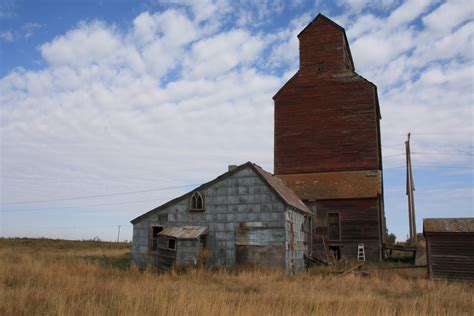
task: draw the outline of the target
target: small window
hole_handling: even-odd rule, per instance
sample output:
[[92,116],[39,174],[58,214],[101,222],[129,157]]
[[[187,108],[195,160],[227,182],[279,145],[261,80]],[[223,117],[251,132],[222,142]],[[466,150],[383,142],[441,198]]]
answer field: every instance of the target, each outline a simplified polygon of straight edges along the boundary
[[339,213],[328,213],[328,239],[331,240],[340,240],[340,220]]
[[163,227],[159,226],[155,226],[151,228],[151,251],[157,251],[158,249],[158,240],[159,234],[163,229]]
[[176,250],[176,240],[171,238],[169,239],[168,240],[168,249],[175,250]]
[[318,69],[317,67],[318,72],[324,72],[325,70],[325,64],[326,63],[322,62],[318,64]]
[[204,209],[204,200],[200,192],[197,191],[192,195],[191,200],[190,210],[195,211],[203,211]]

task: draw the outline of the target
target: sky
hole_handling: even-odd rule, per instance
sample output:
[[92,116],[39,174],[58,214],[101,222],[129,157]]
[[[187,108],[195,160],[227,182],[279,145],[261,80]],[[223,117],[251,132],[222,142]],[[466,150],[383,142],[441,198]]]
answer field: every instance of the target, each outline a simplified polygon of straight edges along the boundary
[[473,193],[474,5],[469,1],[431,1],[359,0],[316,1],[170,0],[166,1],[84,0],[0,0],[0,232],[3,237],[35,237],[116,240],[120,224],[120,240],[130,240],[132,233],[131,219],[224,173],[229,165],[251,161],[273,172],[273,95],[298,69],[298,34],[320,11],[345,28],[357,72],[378,86],[382,119],[381,123],[384,171],[385,207],[388,230],[404,241],[408,233],[407,199],[405,194],[404,141],[410,131],[416,191],[415,195],[417,230],[422,231],[422,219],[429,217],[473,217]]

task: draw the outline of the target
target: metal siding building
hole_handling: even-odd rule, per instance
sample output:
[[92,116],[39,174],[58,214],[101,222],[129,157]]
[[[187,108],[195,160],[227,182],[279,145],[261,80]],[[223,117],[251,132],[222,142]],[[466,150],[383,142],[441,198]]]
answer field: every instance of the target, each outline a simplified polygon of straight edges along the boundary
[[474,280],[474,218],[430,218],[423,220],[423,233],[425,237],[427,254],[428,272],[431,279],[445,279]]
[[[296,195],[284,185],[282,181],[268,173],[256,165],[249,162],[233,169],[196,189],[132,220],[133,228],[133,238],[132,255],[134,263],[141,268],[151,264],[162,270],[167,270],[174,265],[179,266],[197,264],[200,249],[205,248],[210,252],[209,264],[216,266],[235,267],[239,265],[261,265],[284,269],[289,272],[297,272],[305,270],[303,254],[309,250],[308,232],[303,231],[312,214]],[[192,198],[197,191],[203,198],[203,208],[199,210],[192,209]]]

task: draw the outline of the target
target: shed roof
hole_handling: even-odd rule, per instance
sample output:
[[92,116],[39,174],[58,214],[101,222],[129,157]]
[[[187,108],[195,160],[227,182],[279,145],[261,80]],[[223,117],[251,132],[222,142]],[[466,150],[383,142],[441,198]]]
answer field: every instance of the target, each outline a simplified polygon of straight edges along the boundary
[[174,237],[178,239],[196,239],[200,236],[207,233],[207,227],[203,226],[186,226],[182,227],[168,227],[163,229],[159,234],[165,236]]
[[425,218],[423,221],[423,231],[426,232],[455,233],[474,233],[474,217],[470,217],[466,218]]
[[311,214],[312,213],[307,207],[290,188],[289,188],[279,179],[275,176],[267,172],[257,165],[251,162],[247,162],[231,170],[208,182],[203,184],[197,188],[182,195],[135,218],[130,222],[133,224],[145,217],[155,212],[157,212],[185,198],[189,198],[194,192],[204,190],[216,183],[246,168],[251,168],[274,193],[279,198],[281,202],[302,212]]
[[320,200],[329,199],[352,198],[373,198],[380,194],[382,189],[381,178],[381,173],[378,169],[373,171],[348,171],[336,172],[316,173],[289,175],[278,175],[288,187],[292,189],[298,196],[302,200]]

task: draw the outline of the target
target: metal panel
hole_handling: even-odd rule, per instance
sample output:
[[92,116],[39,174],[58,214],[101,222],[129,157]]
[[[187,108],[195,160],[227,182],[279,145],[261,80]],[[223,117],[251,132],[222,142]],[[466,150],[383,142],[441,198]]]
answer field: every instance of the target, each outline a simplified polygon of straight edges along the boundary
[[179,239],[196,239],[203,235],[207,233],[207,227],[203,226],[186,226],[182,227],[169,227],[162,230],[159,234],[159,235],[172,237]]
[[236,265],[257,265],[273,267],[284,268],[285,266],[285,251],[283,246],[270,246],[248,245],[236,245]]
[[265,228],[245,227],[237,230],[236,235],[236,265],[261,265],[275,267],[285,267],[285,237],[286,233],[284,229],[280,228]]
[[280,245],[283,247],[285,239],[285,230],[280,228],[253,228],[249,227],[247,228],[241,228],[237,230],[236,237],[236,245],[262,246],[275,245]]

